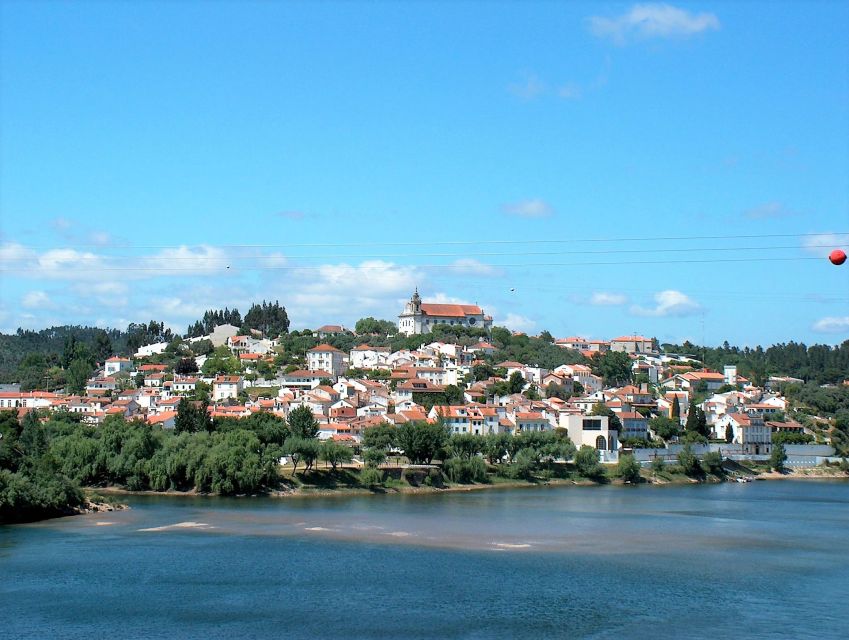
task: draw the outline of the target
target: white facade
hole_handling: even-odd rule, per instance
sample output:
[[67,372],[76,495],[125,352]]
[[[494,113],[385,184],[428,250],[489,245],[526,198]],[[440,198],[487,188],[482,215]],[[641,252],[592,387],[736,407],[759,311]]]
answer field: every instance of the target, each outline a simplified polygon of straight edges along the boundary
[[104,377],[110,377],[122,371],[128,372],[132,370],[133,363],[128,359],[124,358],[113,357],[106,360],[104,367]]
[[578,448],[585,445],[595,448],[601,451],[617,451],[619,446],[617,429],[610,429],[608,416],[591,416],[571,414],[560,414],[559,419],[559,426],[566,429],[573,444]]
[[346,369],[344,353],[333,347],[327,344],[318,346],[307,351],[307,365],[310,370],[321,370],[329,372],[334,379],[340,376]]

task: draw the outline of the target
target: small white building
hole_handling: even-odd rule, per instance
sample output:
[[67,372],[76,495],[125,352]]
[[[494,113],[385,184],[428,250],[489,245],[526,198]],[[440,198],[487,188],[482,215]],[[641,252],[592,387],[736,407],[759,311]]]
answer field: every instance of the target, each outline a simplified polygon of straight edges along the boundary
[[601,451],[617,451],[619,446],[617,429],[610,429],[608,416],[591,416],[561,413],[559,417],[559,426],[568,430],[569,437],[575,446],[579,448],[584,445],[593,447]]
[[237,399],[240,393],[243,389],[243,380],[241,376],[226,376],[222,375],[215,378],[212,384],[212,398],[213,402],[219,402],[228,399]]
[[105,360],[104,371],[104,376],[109,377],[121,372],[130,372],[134,366],[131,359],[114,356]]
[[309,369],[314,370],[323,370],[329,372],[334,379],[341,375],[346,370],[345,359],[345,354],[337,348],[327,344],[321,344],[307,351],[307,364]]

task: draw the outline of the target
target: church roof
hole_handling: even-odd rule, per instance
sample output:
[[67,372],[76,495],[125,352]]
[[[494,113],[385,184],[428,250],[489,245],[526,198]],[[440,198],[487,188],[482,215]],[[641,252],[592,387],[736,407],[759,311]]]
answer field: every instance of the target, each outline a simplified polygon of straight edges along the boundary
[[470,315],[482,315],[482,311],[480,307],[476,305],[450,304],[422,303],[421,308],[423,314],[431,316],[452,317],[464,317]]

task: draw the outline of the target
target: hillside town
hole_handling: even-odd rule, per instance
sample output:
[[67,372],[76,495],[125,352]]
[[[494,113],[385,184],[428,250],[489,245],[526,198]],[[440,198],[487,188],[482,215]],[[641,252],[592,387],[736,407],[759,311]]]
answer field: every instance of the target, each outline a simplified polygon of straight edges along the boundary
[[[695,428],[703,437],[692,443],[703,453],[713,449],[728,457],[762,459],[771,455],[774,441],[787,444],[788,466],[818,464],[835,453],[823,435],[788,417],[790,407],[779,387],[800,379],[771,377],[760,386],[741,375],[732,364],[719,371],[706,370],[693,354],[662,353],[655,338],[626,334],[603,341],[574,336],[552,339],[556,347],[574,352],[578,362],[547,369],[537,363],[495,359],[498,347],[482,335],[473,341],[422,341],[418,347],[392,351],[388,346],[370,346],[367,337],[339,325],[323,325],[309,332],[317,344],[297,354],[286,353],[279,338],[272,339],[255,330],[244,335],[232,324],[220,324],[207,334],[185,339],[177,350],[191,354],[192,345],[208,341],[208,354],[181,358],[176,365],[161,363],[163,353],[175,346],[167,342],[143,345],[130,357],[114,355],[102,362],[79,396],[56,391],[0,390],[0,409],[64,411],[80,415],[83,422],[96,426],[112,415],[173,430],[182,398],[206,406],[211,418],[245,418],[261,411],[285,418],[297,407],[307,407],[319,425],[319,438],[358,447],[365,429],[386,423],[397,426],[410,422],[443,422],[452,434],[512,434],[563,430],[576,447],[593,446],[602,462],[616,462],[621,451],[632,452],[640,462],[678,454],[680,435]],[[489,333],[493,319],[476,305],[426,303],[416,291],[398,317],[397,332],[410,337],[430,335],[435,326],[474,328]],[[613,384],[593,371],[593,361],[616,353],[625,364],[627,379]],[[346,352],[330,344],[340,336],[357,337],[357,344]]]

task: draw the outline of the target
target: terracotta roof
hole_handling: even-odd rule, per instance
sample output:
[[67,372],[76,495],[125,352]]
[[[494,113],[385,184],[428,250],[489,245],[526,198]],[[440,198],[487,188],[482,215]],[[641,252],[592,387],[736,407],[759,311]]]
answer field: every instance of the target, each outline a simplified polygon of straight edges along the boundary
[[468,315],[482,315],[482,311],[480,307],[476,305],[450,304],[422,303],[421,308],[423,314],[431,316],[452,317],[464,317]]
[[317,352],[331,352],[342,353],[340,350],[328,344],[321,344],[309,350],[308,349],[308,353]]

